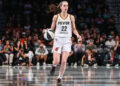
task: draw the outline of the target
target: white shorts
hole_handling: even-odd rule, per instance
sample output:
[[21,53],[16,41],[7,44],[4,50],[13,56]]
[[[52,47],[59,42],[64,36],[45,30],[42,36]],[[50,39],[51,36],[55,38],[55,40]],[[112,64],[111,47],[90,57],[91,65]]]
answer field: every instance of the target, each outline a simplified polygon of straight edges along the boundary
[[60,53],[66,51],[67,52],[71,52],[71,47],[72,43],[71,38],[65,38],[59,37],[55,37],[54,39],[53,50],[51,51],[56,52],[62,54]]

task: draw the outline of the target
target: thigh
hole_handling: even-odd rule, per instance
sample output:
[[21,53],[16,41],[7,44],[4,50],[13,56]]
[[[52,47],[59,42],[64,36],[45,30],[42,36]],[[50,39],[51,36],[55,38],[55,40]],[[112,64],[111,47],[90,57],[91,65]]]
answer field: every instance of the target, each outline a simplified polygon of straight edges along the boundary
[[53,53],[57,53],[61,54],[62,42],[61,38],[56,38],[54,39],[53,50],[52,48]]
[[63,40],[62,50],[60,51],[65,52],[71,52],[71,47],[72,45],[71,38],[67,38]]

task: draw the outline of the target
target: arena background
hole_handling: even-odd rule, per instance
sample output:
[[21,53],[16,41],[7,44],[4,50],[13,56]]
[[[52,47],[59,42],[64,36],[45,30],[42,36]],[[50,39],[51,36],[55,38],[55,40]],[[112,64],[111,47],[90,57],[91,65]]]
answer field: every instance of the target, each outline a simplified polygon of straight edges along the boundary
[[[51,50],[52,50],[53,41],[46,41],[43,36],[43,30],[49,28],[50,28],[52,20],[53,15],[57,13],[57,6],[61,0],[0,0],[0,66],[1,64],[0,71],[0,86],[10,86],[8,85],[17,86],[36,86],[40,85],[51,86],[56,86],[55,78],[57,74],[53,77],[49,76],[49,72],[51,64],[53,59]],[[109,86],[119,86],[120,76],[119,68],[120,64],[120,13],[120,1],[118,0],[68,0],[69,4],[69,9],[68,13],[69,13],[75,16],[77,29],[83,40],[81,44],[77,42],[77,39],[75,35],[73,35],[72,40],[72,51],[67,63],[68,66],[65,75],[63,82],[63,86],[69,85],[74,86]],[[38,51],[36,50],[43,46],[43,51],[45,55],[43,58],[39,58]],[[89,62],[87,58],[84,60],[84,56],[88,57],[87,56],[89,52],[92,53],[94,61]],[[57,71],[58,73],[58,68]]]

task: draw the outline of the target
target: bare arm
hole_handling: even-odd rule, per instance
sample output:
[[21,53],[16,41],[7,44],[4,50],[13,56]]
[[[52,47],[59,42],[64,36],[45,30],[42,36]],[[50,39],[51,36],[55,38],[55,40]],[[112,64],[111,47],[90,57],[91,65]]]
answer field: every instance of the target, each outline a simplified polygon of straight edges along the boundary
[[20,50],[17,54],[17,58],[19,58],[20,54]]
[[57,18],[59,16],[55,15],[54,15],[52,20],[51,29],[54,30],[55,30]]
[[79,34],[76,28],[75,21],[75,19],[73,15],[71,15],[71,20],[73,32],[77,37],[78,39],[82,40],[81,36]]
[[84,64],[85,54],[82,58],[81,64],[83,65]]

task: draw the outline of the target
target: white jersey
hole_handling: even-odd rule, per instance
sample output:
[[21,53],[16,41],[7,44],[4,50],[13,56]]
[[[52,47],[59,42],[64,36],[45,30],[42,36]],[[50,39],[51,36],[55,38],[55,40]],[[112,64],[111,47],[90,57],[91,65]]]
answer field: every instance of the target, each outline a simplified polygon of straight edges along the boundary
[[72,26],[71,21],[69,13],[67,17],[68,18],[63,19],[60,15],[61,14],[58,14],[58,18],[56,22],[56,28],[55,33],[55,37],[63,37],[67,38],[72,36]]

